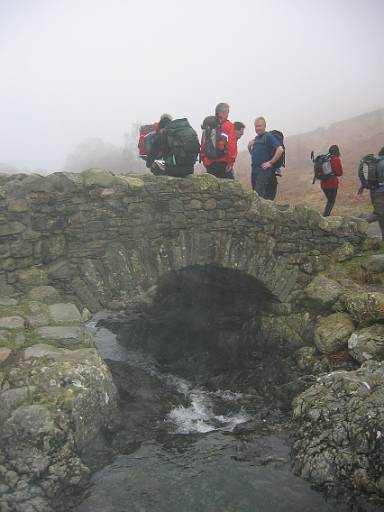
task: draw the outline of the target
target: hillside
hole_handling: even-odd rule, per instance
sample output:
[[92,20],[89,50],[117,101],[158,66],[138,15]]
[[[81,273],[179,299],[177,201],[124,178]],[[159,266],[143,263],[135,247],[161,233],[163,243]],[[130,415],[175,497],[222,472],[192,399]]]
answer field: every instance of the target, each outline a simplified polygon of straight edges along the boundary
[[[317,153],[325,153],[331,144],[338,144],[341,150],[344,172],[334,212],[340,214],[369,211],[370,207],[369,194],[365,192],[362,199],[356,199],[356,194],[359,184],[357,177],[357,168],[361,157],[368,153],[376,153],[384,144],[384,108],[342,121],[305,133],[286,137],[286,144],[287,158],[286,167],[283,171],[283,177],[279,179],[277,202],[302,203],[322,209],[326,198],[321,191],[318,182],[312,186],[313,169],[309,156],[312,149]],[[246,151],[239,153],[236,168],[236,175],[246,187],[250,187],[250,156]]]

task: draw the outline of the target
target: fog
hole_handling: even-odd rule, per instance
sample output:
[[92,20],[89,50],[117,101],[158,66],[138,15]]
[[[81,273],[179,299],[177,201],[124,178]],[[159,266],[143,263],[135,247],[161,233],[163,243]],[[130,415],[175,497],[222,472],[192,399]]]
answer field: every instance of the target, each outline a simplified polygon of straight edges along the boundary
[[210,2],[206,0],[187,2],[172,0],[133,2],[128,0],[0,0],[0,161],[22,170],[62,170],[70,153],[88,137],[100,138],[106,145],[123,146],[125,135],[138,120],[145,123],[156,121],[163,111],[178,117],[187,117],[197,131],[203,118],[211,113],[218,102],[225,101],[231,105],[230,119],[244,121],[247,127],[242,144],[252,137],[254,116],[264,115],[270,127],[281,129],[287,135],[303,132],[384,106],[383,28],[384,0],[275,0],[271,1],[249,0]]

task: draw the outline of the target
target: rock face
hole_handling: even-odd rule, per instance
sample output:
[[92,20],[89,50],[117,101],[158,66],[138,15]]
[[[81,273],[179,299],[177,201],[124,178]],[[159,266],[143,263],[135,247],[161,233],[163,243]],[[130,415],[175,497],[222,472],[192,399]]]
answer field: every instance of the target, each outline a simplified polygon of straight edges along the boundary
[[294,400],[294,417],[296,424],[294,451],[295,459],[294,467],[297,474],[319,485],[331,487],[336,484],[343,483],[348,487],[352,487],[362,492],[373,493],[384,496],[383,426],[384,422],[384,364],[380,362],[370,361],[363,364],[360,369],[352,372],[335,372],[320,378],[317,383],[303,393]]
[[[94,349],[93,338],[83,325],[81,316],[74,304],[55,304],[48,306],[35,300],[24,299],[20,300],[15,299],[11,306],[6,300],[0,308],[0,363],[7,364],[11,357],[13,362],[0,369],[0,468],[1,510],[42,511],[65,510],[69,502],[62,509],[59,496],[68,492],[75,494],[76,488],[84,483],[89,473],[88,465],[97,454],[101,434],[112,422],[117,409],[116,390],[109,371]],[[49,297],[58,296],[57,291],[50,290]],[[71,345],[72,351],[59,347]],[[15,316],[8,316],[11,310]]]

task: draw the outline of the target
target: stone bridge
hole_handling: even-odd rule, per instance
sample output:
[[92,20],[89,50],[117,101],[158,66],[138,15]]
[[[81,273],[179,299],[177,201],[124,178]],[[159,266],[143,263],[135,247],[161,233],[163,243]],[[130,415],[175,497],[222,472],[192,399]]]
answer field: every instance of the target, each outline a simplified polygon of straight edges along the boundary
[[171,271],[196,266],[210,266],[237,270],[254,278],[277,301],[286,302],[319,272],[325,269],[333,259],[351,255],[362,245],[365,237],[365,223],[359,219],[323,218],[318,212],[302,206],[278,207],[243,189],[239,182],[217,179],[209,175],[194,176],[183,179],[137,175],[118,176],[103,170],[93,169],[80,173],[55,173],[45,177],[34,175],[2,175],[0,181],[0,283],[4,292],[23,291],[33,286],[52,284],[68,298],[76,298],[92,311],[108,306],[114,299],[133,298],[156,284],[161,276]]

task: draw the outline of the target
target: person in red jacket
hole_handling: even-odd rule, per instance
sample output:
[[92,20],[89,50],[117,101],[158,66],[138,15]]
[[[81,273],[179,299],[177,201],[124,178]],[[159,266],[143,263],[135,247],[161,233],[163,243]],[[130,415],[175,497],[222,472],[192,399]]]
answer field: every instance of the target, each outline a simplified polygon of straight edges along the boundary
[[221,134],[220,141],[223,147],[223,155],[217,158],[211,158],[206,155],[204,151],[204,134],[202,138],[201,145],[200,158],[208,173],[212,174],[218,178],[226,178],[233,179],[233,168],[237,155],[237,142],[235,130],[233,123],[228,120],[229,110],[229,105],[226,103],[220,103],[216,106],[215,113],[215,117],[219,120]]
[[339,177],[342,176],[343,172],[340,156],[340,151],[338,145],[332,145],[329,149],[328,153],[330,154],[330,162],[333,173],[329,179],[320,181],[321,189],[322,189],[327,199],[327,202],[324,211],[323,216],[328,216],[330,215],[336,200],[337,193],[339,184]]

